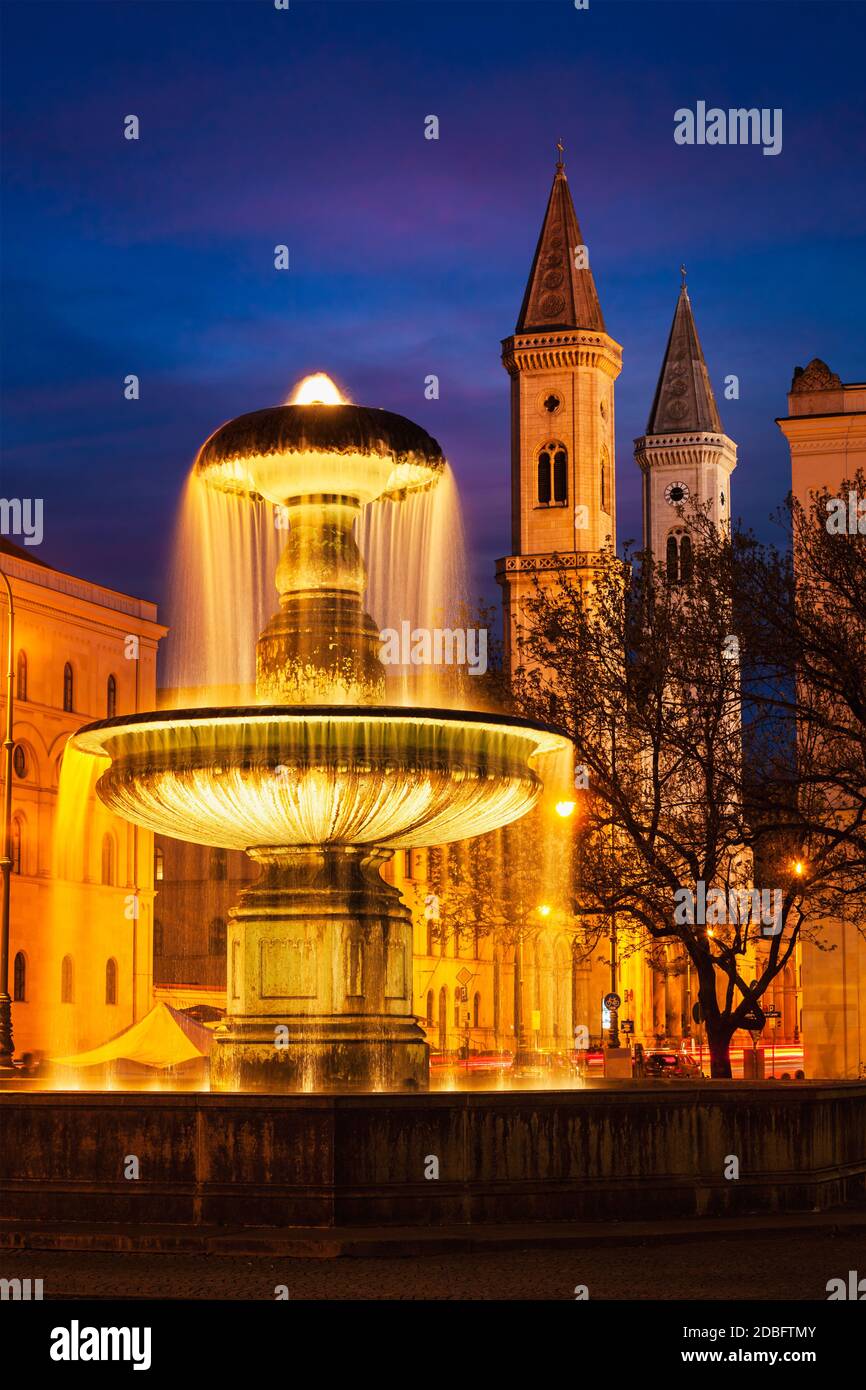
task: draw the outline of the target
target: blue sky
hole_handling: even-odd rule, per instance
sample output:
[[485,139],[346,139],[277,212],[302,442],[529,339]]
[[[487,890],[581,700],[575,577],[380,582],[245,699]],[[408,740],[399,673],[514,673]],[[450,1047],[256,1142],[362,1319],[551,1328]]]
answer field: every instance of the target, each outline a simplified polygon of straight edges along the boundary
[[[646,422],[685,260],[696,318],[726,430],[740,445],[733,508],[760,531],[789,484],[787,448],[776,426],[794,367],[819,354],[847,381],[865,379],[866,126],[863,69],[866,10],[861,3],[624,3],[596,0],[582,13],[568,0],[473,3],[302,3],[277,12],[271,0],[50,3],[3,3],[2,495],[45,497],[44,559],[102,582],[162,601],[173,518],[181,484],[199,444],[226,417],[283,400],[298,376],[324,368],[344,383],[353,399],[410,414],[439,438],[455,469],[464,502],[476,589],[493,595],[493,560],[509,550],[508,379],[499,362],[499,342],[513,330],[552,178],[556,137],[564,138],[567,170],[608,327],[625,351],[616,397],[619,541],[640,535],[639,480],[631,444]],[[697,103],[783,109],[783,151],[775,158],[754,147],[682,147],[673,142],[674,110]],[[291,270],[274,271],[274,244],[290,246]],[[140,116],[141,140],[123,140],[123,117]],[[123,378],[140,375],[141,400],[124,401]],[[722,400],[722,380],[739,376],[740,400]],[[440,117],[440,140],[423,139],[425,115]],[[423,399],[427,374],[440,376],[440,400]]]

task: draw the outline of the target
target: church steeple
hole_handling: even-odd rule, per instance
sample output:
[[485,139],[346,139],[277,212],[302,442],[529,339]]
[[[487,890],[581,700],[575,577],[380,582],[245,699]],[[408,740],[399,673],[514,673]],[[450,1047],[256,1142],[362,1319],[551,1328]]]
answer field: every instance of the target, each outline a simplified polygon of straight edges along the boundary
[[604,321],[582,234],[577,219],[562,159],[562,143],[558,142],[559,157],[543,223],[515,331],[519,334],[573,328],[605,332]]
[[693,315],[683,270],[683,283],[679,295],[656,391],[646,430],[647,435],[703,432],[722,433],[722,427]]
[[737,462],[736,445],[723,431],[698,335],[682,267],[682,283],[645,435],[635,441],[635,458],[643,474],[644,550],[666,565],[670,578],[681,579],[690,562],[689,512],[694,506],[704,511],[720,527],[728,525],[731,517],[731,477]]

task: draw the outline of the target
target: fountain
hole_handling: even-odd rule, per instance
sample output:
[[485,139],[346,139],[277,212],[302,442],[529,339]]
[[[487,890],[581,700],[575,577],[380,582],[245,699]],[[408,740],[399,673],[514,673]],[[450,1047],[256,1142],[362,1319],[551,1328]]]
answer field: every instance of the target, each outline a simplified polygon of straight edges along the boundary
[[447,844],[492,830],[523,816],[539,798],[541,781],[533,759],[568,747],[567,740],[548,725],[489,713],[389,706],[377,626],[364,610],[365,568],[353,533],[364,506],[383,496],[396,500],[436,484],[446,464],[437,441],[405,417],[348,403],[325,377],[291,404],[245,414],[223,425],[201,446],[195,470],[206,484],[281,508],[288,538],[275,574],[280,609],[259,634],[256,651],[256,704],[127,715],[91,724],[74,736],[77,750],[111,760],[97,783],[97,794],[113,812],[150,830],[205,845],[244,850],[260,867],[260,876],[231,909],[227,946],[227,1013],[211,1060],[211,1089],[281,1091],[418,1089],[428,1084],[427,1047],[412,1008],[412,915],[379,870],[396,849]]

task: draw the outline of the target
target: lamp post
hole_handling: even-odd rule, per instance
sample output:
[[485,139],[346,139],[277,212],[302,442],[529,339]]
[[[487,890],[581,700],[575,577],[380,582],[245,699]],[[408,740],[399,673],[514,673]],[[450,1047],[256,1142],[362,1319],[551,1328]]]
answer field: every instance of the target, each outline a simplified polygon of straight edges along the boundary
[[9,610],[7,640],[6,724],[3,745],[4,790],[3,819],[3,849],[0,865],[2,872],[2,891],[0,895],[0,1073],[12,1071],[14,1050],[12,1020],[12,1001],[9,992],[9,944],[12,855],[12,781],[13,759],[14,669],[14,600],[8,576],[0,569],[0,574],[6,589]]

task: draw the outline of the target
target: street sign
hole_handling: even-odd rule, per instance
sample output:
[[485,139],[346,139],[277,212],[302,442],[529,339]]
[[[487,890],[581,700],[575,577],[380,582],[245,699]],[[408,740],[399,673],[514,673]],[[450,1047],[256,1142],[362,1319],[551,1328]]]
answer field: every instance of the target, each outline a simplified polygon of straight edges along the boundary
[[472,978],[471,972],[464,966],[457,974],[457,979],[460,984],[464,986],[468,985]]
[[763,1011],[765,1019],[776,1020],[781,1019],[782,1015],[780,1010],[773,1008],[766,1008]]
[[619,1026],[621,1031],[625,1034],[634,1034],[634,1024],[633,1020],[627,1020],[622,1021]]
[[756,1006],[749,1010],[743,1020],[742,1027],[751,1032],[758,1032],[762,1031],[765,1025],[765,1017],[763,1011]]
[[604,996],[603,1004],[606,1009],[610,1011],[615,1011],[619,1009],[622,1001],[618,994],[611,992]]

